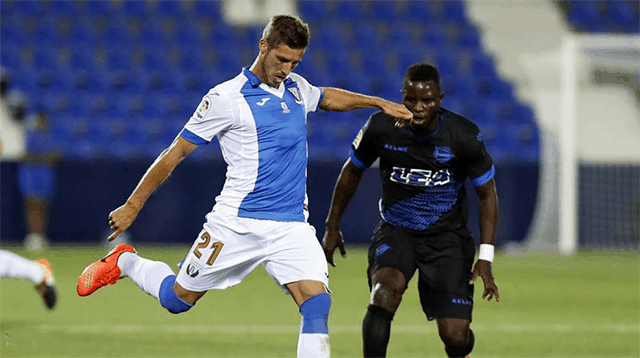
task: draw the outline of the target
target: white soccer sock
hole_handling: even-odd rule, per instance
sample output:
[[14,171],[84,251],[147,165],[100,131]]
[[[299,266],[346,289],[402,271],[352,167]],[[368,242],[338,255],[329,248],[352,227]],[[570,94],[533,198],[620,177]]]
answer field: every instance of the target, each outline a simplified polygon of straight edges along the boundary
[[34,261],[27,259],[9,251],[4,250],[0,250],[0,277],[5,277],[15,279],[21,279],[28,280],[37,285],[41,283],[44,279],[44,269]]
[[330,357],[330,347],[328,334],[320,333],[300,333],[297,350],[297,358],[326,358]]
[[140,257],[139,255],[129,252],[125,252],[120,255],[117,263],[121,270],[121,276],[131,278],[134,283],[146,293],[159,301],[159,291],[163,280],[167,277],[175,274],[168,264],[160,261],[154,261]]

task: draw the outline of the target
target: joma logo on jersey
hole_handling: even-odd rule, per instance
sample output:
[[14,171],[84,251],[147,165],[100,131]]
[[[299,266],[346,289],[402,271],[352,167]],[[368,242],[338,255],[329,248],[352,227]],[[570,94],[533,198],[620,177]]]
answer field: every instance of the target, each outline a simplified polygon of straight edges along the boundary
[[409,169],[394,167],[389,180],[400,183],[418,186],[435,186],[448,184],[451,180],[451,176],[447,168],[445,169],[437,171],[421,169]]

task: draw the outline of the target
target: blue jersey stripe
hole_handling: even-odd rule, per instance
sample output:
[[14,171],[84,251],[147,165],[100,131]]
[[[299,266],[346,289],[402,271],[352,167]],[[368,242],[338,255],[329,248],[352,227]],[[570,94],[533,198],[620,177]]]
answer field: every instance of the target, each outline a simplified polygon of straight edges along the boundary
[[190,131],[185,128],[180,133],[180,137],[181,137],[190,142],[197,145],[206,144],[210,143],[209,142]]
[[356,156],[354,151],[353,148],[350,151],[350,157],[353,164],[357,167],[361,169],[366,169],[371,165],[367,165],[363,162]]
[[488,182],[494,177],[495,173],[495,168],[493,164],[490,169],[486,172],[480,176],[471,180],[472,183],[475,187],[483,185]]
[[306,168],[307,164],[306,141],[306,114],[302,104],[297,102],[293,95],[286,90],[282,99],[258,87],[254,87],[249,80],[241,90],[255,122],[258,148],[258,165],[256,182],[252,191],[246,195],[238,209],[238,216],[243,217],[281,221],[306,221],[304,206],[306,188]]

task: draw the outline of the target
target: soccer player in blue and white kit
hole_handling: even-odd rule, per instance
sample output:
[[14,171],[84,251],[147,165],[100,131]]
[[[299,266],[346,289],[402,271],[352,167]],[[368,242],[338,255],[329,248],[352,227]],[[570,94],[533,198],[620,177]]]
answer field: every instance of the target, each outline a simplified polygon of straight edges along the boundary
[[172,314],[187,311],[209,290],[225,289],[239,283],[258,266],[262,265],[277,284],[291,296],[299,307],[302,317],[297,353],[297,357],[330,357],[327,322],[331,303],[328,286],[328,271],[324,255],[314,229],[307,221],[306,170],[307,162],[306,122],[308,113],[319,109],[337,111],[376,107],[401,121],[409,121],[412,115],[403,105],[334,88],[319,88],[309,84],[303,77],[291,72],[301,60],[309,42],[309,27],[296,17],[281,15],[272,18],[265,28],[259,44],[260,53],[254,63],[232,79],[216,86],[208,92],[177,138],[153,163],[124,205],[109,214],[109,224],[114,233],[108,239],[113,239],[132,224],[149,195],[166,179],[177,165],[199,145],[207,143],[217,136],[227,165],[226,182],[214,206],[176,276],[167,264],[142,258],[130,245],[119,245],[104,258],[87,267],[79,278],[78,293],[83,297],[108,284],[114,284],[120,277],[129,277],[144,291],[155,298]]

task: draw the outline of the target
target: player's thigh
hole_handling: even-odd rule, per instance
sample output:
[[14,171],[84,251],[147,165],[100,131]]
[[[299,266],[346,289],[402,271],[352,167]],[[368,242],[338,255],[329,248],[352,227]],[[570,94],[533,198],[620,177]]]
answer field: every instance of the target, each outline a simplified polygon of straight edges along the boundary
[[425,249],[429,251],[429,255],[422,255],[419,264],[419,293],[423,310],[429,319],[438,318],[455,318],[471,320],[471,316],[473,305],[473,285],[469,284],[475,249],[472,237],[465,231],[456,232],[452,231],[443,233],[431,238],[429,248]]
[[194,292],[201,292],[214,289],[225,289],[239,283],[257,267],[264,259],[264,253],[265,243],[251,233],[257,228],[247,226],[245,222],[233,216],[215,214],[208,216],[208,220],[187,254],[179,272],[176,282],[186,290]]
[[382,278],[380,275],[375,275],[376,272],[380,273],[380,269],[385,268],[393,268],[403,273],[405,285],[409,283],[417,267],[416,257],[413,249],[410,243],[411,239],[409,235],[405,232],[395,228],[388,224],[382,223],[375,229],[373,238],[368,250],[368,261],[367,276],[370,289],[373,289],[373,281],[374,277]]
[[315,234],[315,230],[310,224],[302,222],[278,222],[270,221],[265,223],[265,235],[268,235],[266,240],[268,243],[266,253],[266,258],[263,264],[266,270],[273,279],[285,292],[289,292],[285,285],[297,282],[311,281],[320,282],[328,291],[328,266],[321,246]]

